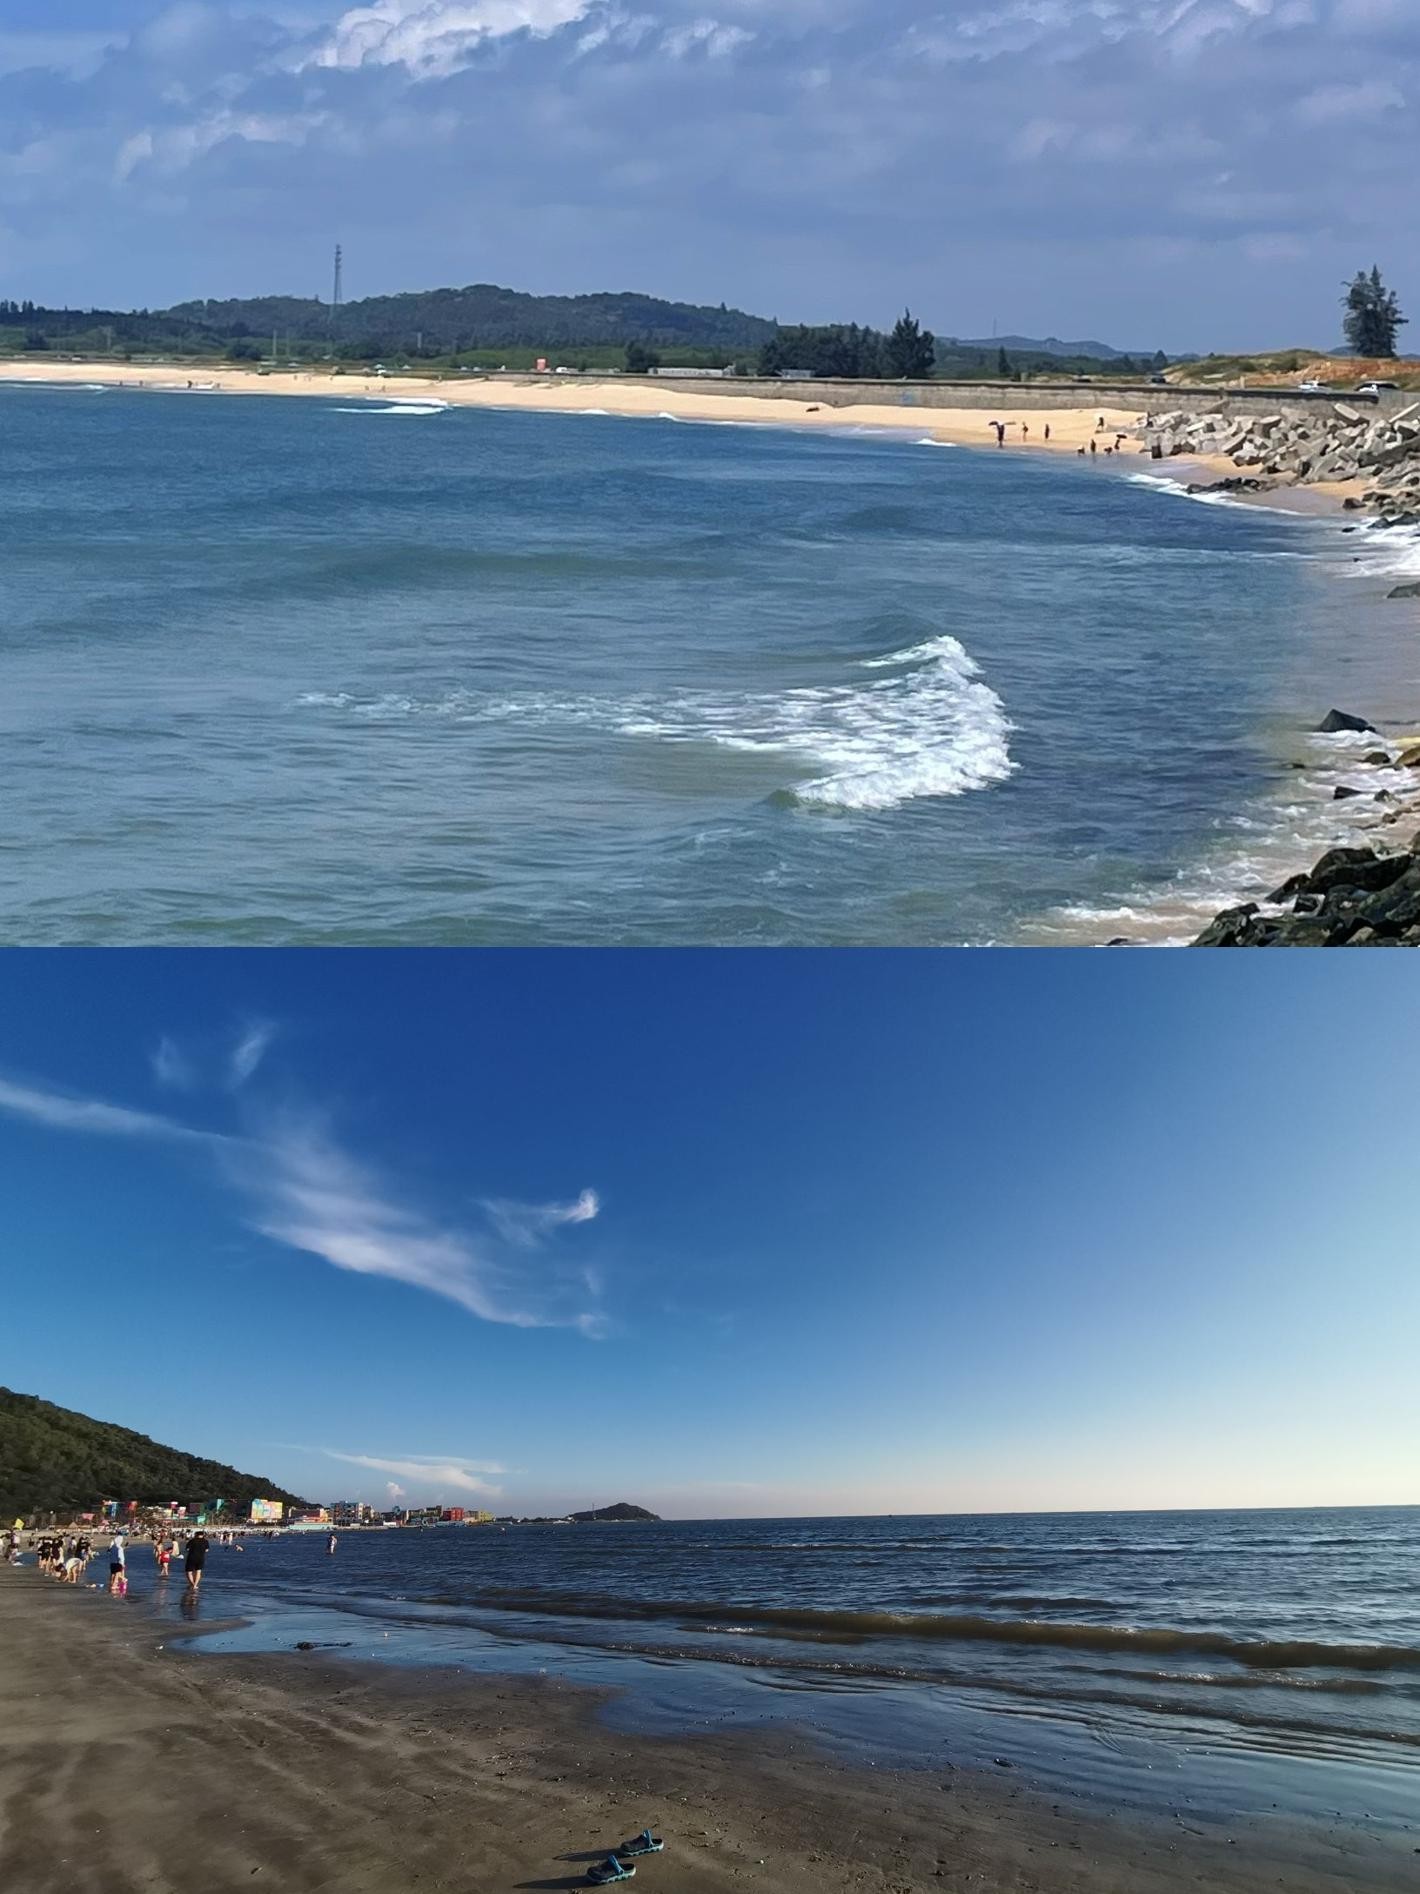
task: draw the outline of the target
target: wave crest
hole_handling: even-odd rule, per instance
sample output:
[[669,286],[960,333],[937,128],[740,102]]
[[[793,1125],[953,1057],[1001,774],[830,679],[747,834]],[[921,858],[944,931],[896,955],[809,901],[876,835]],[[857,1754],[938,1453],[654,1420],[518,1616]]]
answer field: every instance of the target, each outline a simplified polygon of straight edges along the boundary
[[957,795],[1005,779],[1015,768],[1008,751],[1010,724],[1000,699],[980,677],[978,666],[956,639],[944,634],[897,652],[860,661],[859,670],[877,675],[842,686],[801,686],[770,696],[686,700],[654,716],[630,718],[621,726],[627,734],[655,736],[670,742],[702,741],[744,752],[778,752],[796,756],[824,772],[787,788],[786,794],[801,805],[865,812],[887,810],[915,798]]

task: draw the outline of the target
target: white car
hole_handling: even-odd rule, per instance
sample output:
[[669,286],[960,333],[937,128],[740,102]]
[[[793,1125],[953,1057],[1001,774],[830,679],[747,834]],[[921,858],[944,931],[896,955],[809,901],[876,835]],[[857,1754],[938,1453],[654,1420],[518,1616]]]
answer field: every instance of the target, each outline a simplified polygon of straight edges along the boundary
[[1377,396],[1384,392],[1399,391],[1399,384],[1393,381],[1368,381],[1360,386],[1357,390],[1358,394]]
[[1314,393],[1327,392],[1326,385],[1318,380],[1307,380],[1298,384],[1297,388],[1298,392]]

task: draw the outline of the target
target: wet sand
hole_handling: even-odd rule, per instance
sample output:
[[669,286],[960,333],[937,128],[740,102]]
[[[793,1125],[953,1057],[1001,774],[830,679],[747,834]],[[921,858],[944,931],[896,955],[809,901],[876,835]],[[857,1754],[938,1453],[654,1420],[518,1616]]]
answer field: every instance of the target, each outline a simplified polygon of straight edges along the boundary
[[[627,1737],[598,1723],[596,1694],[551,1680],[491,1681],[444,1670],[397,1670],[296,1653],[258,1657],[202,1656],[140,1603],[61,1587],[29,1568],[0,1568],[0,1856],[12,1894],[166,1894],[166,1890],[282,1889],[284,1894],[491,1894],[491,1890],[580,1887],[586,1861],[649,1822],[668,1839],[667,1853],[640,1863],[635,1886],[668,1894],[716,1894],[755,1887],[795,1894],[839,1890],[1168,1894],[1201,1886],[1231,1894],[1284,1887],[1294,1894],[1386,1894],[1416,1885],[1415,1836],[1369,1836],[1356,1810],[1332,1824],[1239,1811],[1225,1823],[1085,1812],[1033,1793],[1005,1770],[986,1778],[942,1760],[930,1773],[849,1767],[820,1757],[806,1737]],[[200,1603],[210,1624],[223,1616],[218,1585]]]

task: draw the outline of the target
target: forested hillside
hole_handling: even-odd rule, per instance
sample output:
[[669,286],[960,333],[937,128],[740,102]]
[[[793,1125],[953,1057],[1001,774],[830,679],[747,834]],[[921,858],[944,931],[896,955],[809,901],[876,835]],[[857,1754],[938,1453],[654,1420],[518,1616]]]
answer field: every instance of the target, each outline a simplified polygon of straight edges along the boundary
[[256,1476],[158,1444],[135,1431],[97,1420],[28,1395],[0,1388],[0,1522],[41,1513],[91,1510],[109,1499],[150,1503],[223,1501],[233,1511],[248,1512],[252,1498],[265,1497],[299,1503],[296,1496]]

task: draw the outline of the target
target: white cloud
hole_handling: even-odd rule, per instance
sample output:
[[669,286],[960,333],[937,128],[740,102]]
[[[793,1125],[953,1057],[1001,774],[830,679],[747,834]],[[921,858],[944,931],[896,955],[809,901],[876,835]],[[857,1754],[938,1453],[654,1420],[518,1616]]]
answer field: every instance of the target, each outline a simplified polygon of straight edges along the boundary
[[452,1301],[485,1321],[519,1327],[572,1326],[592,1334],[593,1314],[562,1308],[555,1284],[547,1285],[529,1271],[514,1275],[465,1232],[445,1225],[396,1200],[368,1169],[339,1149],[320,1125],[310,1120],[286,1119],[273,1126],[257,1143],[234,1155],[233,1174],[254,1199],[254,1225],[271,1239],[320,1257],[338,1269],[401,1281]]
[[229,1066],[229,1081],[233,1088],[240,1088],[255,1074],[275,1036],[275,1027],[268,1022],[253,1022],[243,1032],[231,1055]]
[[148,126],[123,140],[115,157],[114,180],[124,184],[140,166],[151,165],[164,174],[177,174],[228,141],[257,145],[302,146],[313,132],[332,123],[328,112],[272,114],[219,108],[185,122],[179,122],[157,130]]
[[[327,1448],[321,1450],[328,1457],[354,1466],[395,1475],[436,1492],[455,1491],[486,1496],[497,1496],[502,1490],[485,1476],[504,1474],[508,1469],[497,1463],[476,1461],[460,1455],[420,1455],[388,1456],[351,1453]],[[391,1496],[403,1496],[404,1489],[391,1480],[386,1486]]]
[[539,1205],[525,1204],[509,1200],[483,1200],[483,1207],[499,1232],[510,1243],[523,1248],[533,1248],[546,1236],[559,1227],[593,1221],[601,1211],[597,1192],[589,1189],[582,1191],[574,1202],[563,1204],[551,1203]]
[[76,1098],[19,1084],[0,1078],[0,1112],[53,1129],[116,1137],[202,1143],[218,1146],[233,1142],[216,1134],[197,1130],[161,1116],[89,1099]]
[[165,1087],[181,1090],[191,1090],[196,1081],[196,1075],[191,1062],[181,1047],[171,1038],[164,1035],[150,1056],[150,1063],[156,1082]]
[[668,32],[663,36],[662,47],[672,58],[683,59],[695,52],[701,52],[711,58],[725,57],[754,38],[752,33],[743,28],[709,19],[699,19]]
[[484,42],[523,33],[544,37],[585,17],[593,0],[378,0],[376,5],[350,10],[339,19],[316,49],[301,61],[302,66],[345,68],[398,65],[423,78],[447,76],[460,68]]
[[[536,1267],[525,1253],[544,1231],[594,1218],[600,1205],[590,1190],[568,1205],[504,1206],[523,1213],[523,1238],[500,1250],[397,1199],[370,1169],[339,1148],[321,1121],[287,1114],[251,1136],[230,1136],[198,1130],[166,1117],[0,1079],[0,1112],[55,1130],[199,1145],[219,1159],[222,1175],[249,1200],[251,1225],[271,1240],[322,1259],[338,1269],[395,1280],[450,1300],[484,1321],[523,1328],[566,1327],[595,1338],[607,1332],[601,1311],[574,1306],[570,1282],[557,1271]],[[577,1279],[578,1301],[587,1283]],[[514,1263],[511,1248],[523,1251]]]

